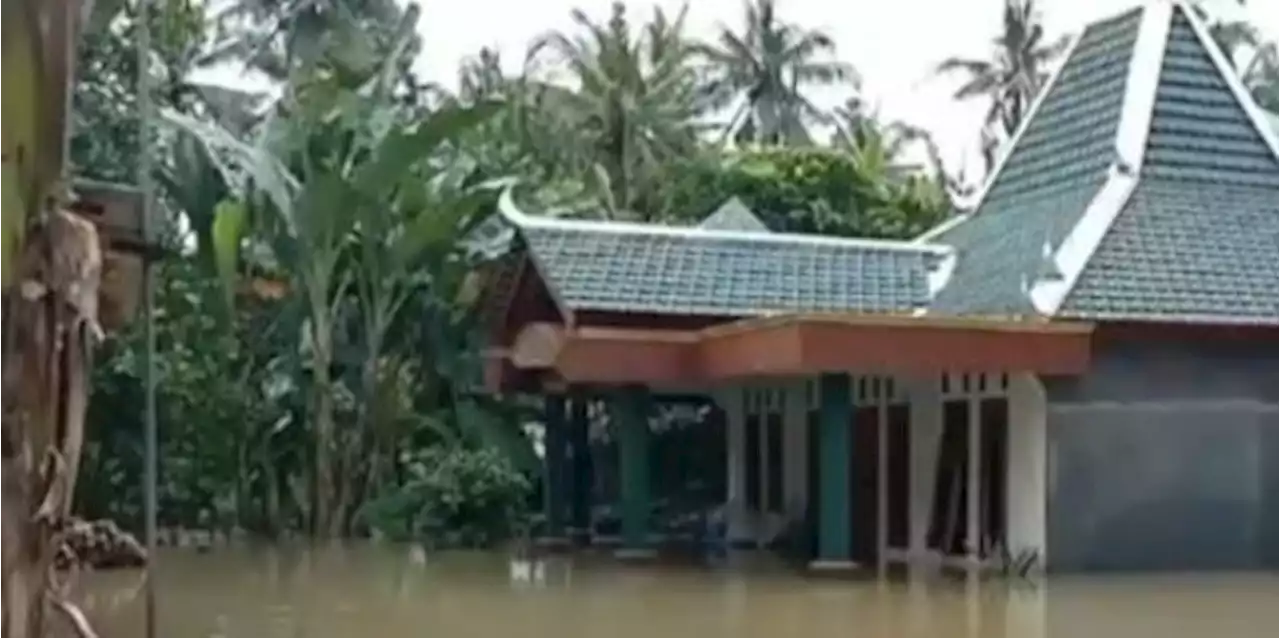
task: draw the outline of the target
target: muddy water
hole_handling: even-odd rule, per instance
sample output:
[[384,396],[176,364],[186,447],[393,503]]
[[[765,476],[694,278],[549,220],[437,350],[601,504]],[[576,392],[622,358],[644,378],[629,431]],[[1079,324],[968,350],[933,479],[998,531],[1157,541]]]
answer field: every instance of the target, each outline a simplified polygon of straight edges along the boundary
[[[717,568],[673,565],[623,566],[603,557],[556,558],[536,565],[511,562],[506,556],[477,554],[432,555],[423,562],[401,547],[363,547],[319,551],[298,549],[221,549],[211,553],[172,552],[163,554],[157,568],[161,631],[163,638],[361,638],[507,636],[526,638],[712,638],[727,637],[990,638],[1088,637],[1233,638],[1277,635],[1277,586],[1275,574],[1058,579],[1036,586],[929,579],[904,579],[887,582],[811,580],[760,557],[734,558],[732,565]],[[104,638],[142,636],[142,574],[118,572],[94,575],[84,580],[83,605]]]

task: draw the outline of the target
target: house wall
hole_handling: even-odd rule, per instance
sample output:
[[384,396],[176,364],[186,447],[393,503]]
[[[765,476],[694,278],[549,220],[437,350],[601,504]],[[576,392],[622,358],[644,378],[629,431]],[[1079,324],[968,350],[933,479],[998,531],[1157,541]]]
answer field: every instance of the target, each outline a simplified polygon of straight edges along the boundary
[[1133,338],[1104,340],[1096,347],[1091,373],[1075,379],[1045,379],[1049,452],[1048,563],[1050,570],[1240,569],[1276,565],[1277,505],[1277,344],[1230,340],[1204,335],[1194,339],[1137,340]]

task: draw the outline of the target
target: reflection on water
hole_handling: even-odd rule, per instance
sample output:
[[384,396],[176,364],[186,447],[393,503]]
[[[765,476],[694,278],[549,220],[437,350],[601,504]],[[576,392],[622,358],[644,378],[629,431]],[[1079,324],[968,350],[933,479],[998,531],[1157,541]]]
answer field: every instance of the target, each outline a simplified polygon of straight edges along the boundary
[[[162,554],[158,568],[161,635],[167,638],[294,638],[464,636],[671,638],[856,636],[860,638],[1001,638],[1158,636],[1162,638],[1273,636],[1277,630],[1275,575],[1061,578],[1040,586],[911,579],[890,582],[810,580],[759,557],[736,559],[722,569],[665,565],[620,565],[608,559],[581,555],[517,563],[500,554],[420,555],[402,548],[364,546],[332,549],[224,549],[205,554],[174,551]],[[104,637],[142,636],[142,577],[138,571],[95,574],[85,580],[84,607]]]

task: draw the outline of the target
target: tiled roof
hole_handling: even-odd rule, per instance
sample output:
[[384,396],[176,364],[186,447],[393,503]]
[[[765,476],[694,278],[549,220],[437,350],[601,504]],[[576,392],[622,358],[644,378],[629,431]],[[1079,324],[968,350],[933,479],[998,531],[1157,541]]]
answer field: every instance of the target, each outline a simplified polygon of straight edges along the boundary
[[735,196],[727,200],[710,215],[699,224],[700,228],[712,230],[724,230],[750,232],[771,232],[767,225],[756,216],[740,199]]
[[1136,10],[1089,26],[1082,34],[1000,167],[971,218],[935,239],[957,249],[957,265],[949,284],[940,292],[930,311],[936,313],[1010,315],[1034,313],[1024,288],[1041,266],[1043,246],[1061,242],[1105,180],[1107,166],[1112,160],[1126,77],[1142,10]]
[[[1055,316],[1107,320],[1276,324],[1278,302],[1278,169],[1274,145],[1264,138],[1265,120],[1251,117],[1221,59],[1215,60],[1184,5],[1149,5],[1087,28],[971,218],[930,237],[957,249],[956,272],[931,307],[931,312],[1002,314],[1037,311]],[[1059,282],[1042,283],[1050,272],[1062,275]],[[1131,156],[1117,162],[1117,149]],[[1056,285],[1057,291],[1036,296]]]
[[1280,164],[1195,33],[1185,10],[1180,6],[1173,11],[1139,183],[1123,210],[1098,246],[1060,310],[1063,316],[1213,322],[1276,322],[1280,309],[1280,249],[1280,209],[1277,205]]
[[1142,181],[1110,231],[1099,246],[1060,311],[1061,315],[1102,319],[1133,319],[1218,322],[1255,322],[1278,316],[1280,295],[1277,253],[1277,190],[1215,186],[1181,180],[1149,179]]
[[937,246],[792,235],[543,218],[507,215],[518,228],[536,267],[559,302],[571,311],[581,310],[693,316],[746,317],[785,312],[845,312],[906,314],[925,308],[931,296],[931,278],[944,264],[948,250]]

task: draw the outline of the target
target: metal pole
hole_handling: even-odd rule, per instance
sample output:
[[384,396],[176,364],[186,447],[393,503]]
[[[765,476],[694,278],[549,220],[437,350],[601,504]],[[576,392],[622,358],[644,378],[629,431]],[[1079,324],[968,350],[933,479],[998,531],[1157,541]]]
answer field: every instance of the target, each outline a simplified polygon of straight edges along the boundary
[[144,376],[145,391],[144,406],[145,451],[144,488],[145,542],[148,560],[145,587],[145,636],[151,638],[157,636],[156,566],[157,508],[157,467],[158,445],[156,408],[155,349],[155,292],[154,269],[149,252],[154,243],[152,211],[153,188],[150,126],[153,118],[153,106],[151,96],[150,53],[151,46],[149,23],[151,0],[139,0],[137,53],[138,69],[139,155],[137,165],[138,174],[137,178],[141,197],[141,223],[144,242],[143,283],[145,361]]

